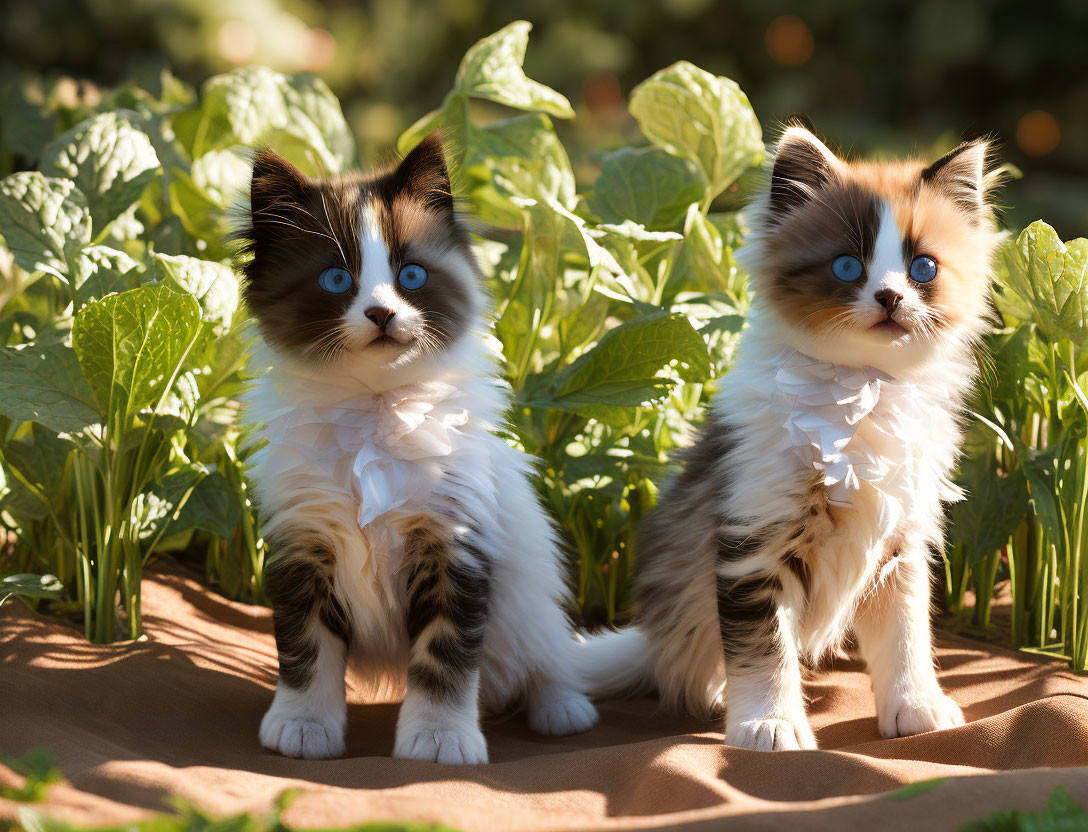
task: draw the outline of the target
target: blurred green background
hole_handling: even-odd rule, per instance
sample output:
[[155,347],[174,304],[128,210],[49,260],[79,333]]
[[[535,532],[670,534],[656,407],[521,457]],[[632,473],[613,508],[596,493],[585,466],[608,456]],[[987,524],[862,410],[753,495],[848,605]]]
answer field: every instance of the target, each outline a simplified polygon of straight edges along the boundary
[[[285,71],[309,70],[321,75],[341,99],[365,163],[387,159],[397,135],[422,114],[439,105],[466,47],[512,20],[525,17],[536,26],[525,67],[529,75],[561,91],[575,104],[579,118],[558,126],[581,178],[590,179],[595,153],[628,140],[638,131],[626,111],[626,96],[636,83],[679,58],[740,82],[766,128],[795,112],[807,113],[820,131],[846,150],[861,153],[938,153],[965,137],[990,134],[998,139],[1003,159],[1022,171],[1025,178],[1010,182],[1000,198],[1013,228],[1045,216],[1065,239],[1088,234],[1088,3],[1079,0],[1032,4],[1017,0],[887,0],[827,0],[806,4],[756,0],[664,0],[658,3],[594,0],[262,0],[16,0],[0,10],[0,80],[11,93],[13,83],[30,102],[60,110],[93,103],[99,89],[131,81],[156,91],[163,67],[192,84],[241,64],[260,63]],[[31,161],[6,159],[8,169]]]

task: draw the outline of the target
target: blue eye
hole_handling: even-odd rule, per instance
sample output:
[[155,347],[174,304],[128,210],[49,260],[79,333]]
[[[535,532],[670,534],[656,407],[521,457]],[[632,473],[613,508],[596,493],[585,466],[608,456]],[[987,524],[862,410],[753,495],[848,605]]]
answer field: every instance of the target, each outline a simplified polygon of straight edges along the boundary
[[422,287],[426,283],[428,276],[426,269],[419,265],[414,263],[404,265],[401,269],[398,276],[398,281],[403,288],[407,290],[416,290]]
[[353,285],[353,279],[349,271],[340,267],[330,267],[321,272],[318,281],[319,285],[324,291],[335,294],[343,293],[349,290]]
[[832,271],[835,277],[844,282],[853,282],[860,278],[864,272],[864,268],[860,260],[856,257],[849,255],[841,255],[834,260],[832,264]]
[[910,265],[909,275],[915,282],[925,283],[933,280],[937,273],[937,263],[932,257],[921,255],[914,258]]

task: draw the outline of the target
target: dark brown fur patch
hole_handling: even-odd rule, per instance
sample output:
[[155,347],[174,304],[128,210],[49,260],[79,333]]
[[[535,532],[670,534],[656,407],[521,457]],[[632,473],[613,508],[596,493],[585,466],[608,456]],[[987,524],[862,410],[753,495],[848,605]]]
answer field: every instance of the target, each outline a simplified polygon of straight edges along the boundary
[[[472,287],[465,284],[465,277],[447,272],[448,252],[459,255],[458,262],[474,263],[468,233],[457,219],[440,138],[434,133],[412,150],[396,168],[372,175],[352,174],[329,178],[310,178],[269,149],[258,152],[252,173],[250,223],[235,236],[241,242],[240,267],[245,277],[243,295],[268,342],[304,357],[318,347],[326,352],[347,347],[336,328],[356,297],[363,265],[360,241],[364,209],[372,212],[387,245],[395,292],[423,314],[427,328],[438,346],[446,346],[466,330],[474,313],[471,300]],[[318,284],[318,276],[329,267],[345,267],[357,281],[351,289],[338,295],[324,291]],[[394,280],[402,266],[416,262],[428,270],[428,280],[419,290],[407,291]]]

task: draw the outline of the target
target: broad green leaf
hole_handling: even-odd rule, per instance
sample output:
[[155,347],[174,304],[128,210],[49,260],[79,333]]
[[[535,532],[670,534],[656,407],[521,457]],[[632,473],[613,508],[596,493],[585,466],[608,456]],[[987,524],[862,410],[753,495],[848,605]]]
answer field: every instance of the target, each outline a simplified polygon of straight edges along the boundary
[[101,245],[84,247],[71,259],[71,284],[74,294],[74,305],[76,311],[86,304],[112,293],[121,292],[135,287],[137,277],[142,270],[142,266],[125,252]]
[[564,357],[590,341],[604,327],[610,303],[607,297],[595,291],[590,291],[589,295],[574,314],[559,320],[560,355]]
[[102,112],[86,120],[56,138],[43,150],[42,169],[45,174],[66,177],[74,181],[87,199],[91,213],[93,230],[96,236],[112,221],[128,209],[137,201],[160,167],[157,155],[147,134],[137,126],[140,120],[136,113],[124,110]]
[[[964,460],[956,482],[965,489],[966,499],[954,505],[951,512],[950,538],[954,541],[963,544],[970,560],[974,562],[993,553],[1005,545],[1028,511],[1029,496],[1028,481],[1023,470],[1019,467],[1007,475],[999,471],[991,450],[993,441],[979,443],[977,451]],[[986,431],[984,427],[972,431]]]
[[71,180],[47,177],[36,171],[16,173],[0,181],[0,232],[19,266],[27,272],[44,271],[66,280],[68,252],[90,243],[91,217],[85,196]]
[[53,342],[9,347],[0,350],[0,413],[17,422],[37,421],[55,432],[76,432],[101,420],[91,390],[85,381],[73,349],[61,342]]
[[568,100],[556,91],[527,77],[522,70],[531,24],[523,19],[509,24],[497,32],[479,41],[467,51],[456,74],[455,89],[468,96],[487,99],[517,109],[542,111],[561,118],[572,118],[574,112]]
[[201,319],[215,323],[221,330],[229,329],[239,301],[239,289],[238,280],[231,268],[221,263],[180,255],[157,254],[152,255],[155,273],[160,279],[168,279],[195,297],[201,305]]
[[1050,795],[1047,811],[1035,812],[1016,810],[1006,810],[995,812],[983,819],[963,825],[958,832],[1079,832],[1088,828],[1088,815],[1082,807],[1076,803],[1065,787],[1058,785]]
[[452,184],[455,190],[462,184],[465,149],[469,143],[468,134],[470,127],[468,99],[463,95],[452,91],[446,98],[441,108],[425,115],[408,128],[398,139],[397,148],[401,154],[406,154],[427,136],[436,130],[440,130],[446,144],[446,156]]
[[575,177],[566,153],[548,116],[543,114],[525,114],[491,123],[482,129],[471,128],[465,163],[466,177],[472,185],[477,212],[483,219],[498,224],[517,225],[521,210],[511,200],[515,198],[554,201],[570,211],[576,202]]
[[194,160],[191,169],[191,181],[219,208],[226,209],[235,201],[238,196],[247,193],[252,166],[244,157],[234,150],[213,150]]
[[1088,338],[1088,239],[1080,238],[1063,243],[1053,228],[1041,221],[1036,221],[1022,231],[1014,244],[1003,249],[1007,283],[1031,308],[1040,330],[1053,342],[1067,337],[1078,346],[1084,345]]
[[162,476],[148,491],[140,495],[133,507],[133,518],[140,530],[140,538],[151,541],[196,529],[206,531],[224,538],[231,537],[240,518],[239,498],[222,474],[199,463],[194,463],[171,471]]
[[660,147],[677,156],[691,160],[699,165],[709,185],[708,198],[712,198],[736,181],[747,168],[760,163],[764,153],[760,126],[746,96],[732,80],[709,73],[685,61],[681,61],[656,73],[633,90],[629,108],[644,134]]
[[33,423],[29,435],[9,442],[4,446],[4,458],[8,465],[18,471],[26,481],[30,483],[41,497],[53,504],[61,498],[68,459],[75,446],[73,442],[56,434],[38,423]]
[[[204,85],[199,124],[193,152],[198,157],[211,150],[229,148],[236,145],[252,146],[261,142],[275,144],[278,150],[301,164],[306,164],[305,151],[312,151],[316,156],[317,167],[336,173],[350,166],[356,161],[355,143],[338,101],[324,81],[312,75],[304,74],[289,76],[264,67],[250,66],[210,78]],[[295,139],[298,145],[293,153],[287,151],[285,137]]]
[[1056,446],[1040,452],[1032,453],[1030,449],[1019,444],[1018,450],[1021,460],[1020,467],[1026,476],[1029,487],[1032,507],[1053,542],[1059,546],[1064,537],[1064,526],[1062,522],[1057,491],[1057,456],[1060,449]]
[[618,224],[628,220],[650,229],[673,229],[682,224],[690,204],[702,202],[707,186],[697,165],[691,161],[677,157],[659,148],[637,148],[625,147],[609,154],[603,159],[601,171],[588,198],[589,209],[604,222]]
[[556,375],[548,405],[607,420],[615,416],[613,408],[645,406],[661,399],[678,379],[691,382],[705,381],[709,377],[710,367],[705,343],[683,315],[661,311],[609,330],[597,344]]
[[60,597],[63,592],[63,584],[56,576],[48,574],[43,575],[27,574],[13,574],[0,579],[0,604],[9,597],[13,595],[37,598],[53,598]]
[[159,401],[191,350],[200,332],[200,307],[192,295],[171,289],[164,283],[146,285],[117,295],[112,295],[86,306],[76,315],[73,327],[73,347],[85,377],[103,411],[125,422],[131,415]]

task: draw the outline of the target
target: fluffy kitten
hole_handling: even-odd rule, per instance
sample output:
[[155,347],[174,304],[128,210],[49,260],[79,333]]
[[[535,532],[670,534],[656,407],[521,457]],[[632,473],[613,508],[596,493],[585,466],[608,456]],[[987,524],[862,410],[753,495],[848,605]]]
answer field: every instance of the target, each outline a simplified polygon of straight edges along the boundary
[[441,142],[431,135],[390,172],[313,180],[270,151],[258,154],[252,174],[250,224],[240,235],[250,256],[244,263],[246,303],[256,317],[273,366],[249,394],[248,417],[268,441],[254,457],[252,475],[272,557],[264,577],[272,609],[281,672],[274,700],[259,729],[262,744],[285,755],[317,759],[345,753],[345,670],[349,653],[359,660],[364,683],[408,682],[396,729],[394,756],[457,764],[480,764],[489,759],[478,713],[525,702],[532,729],[556,736],[588,730],[598,717],[571,674],[570,651],[577,650],[561,608],[563,589],[554,534],[530,484],[532,461],[494,436],[507,401],[483,338],[485,302],[468,235],[455,213]]
[[984,194],[985,143],[965,143],[934,163],[850,163],[839,159],[807,130],[791,126],[778,143],[769,188],[755,210],[754,232],[745,254],[756,297],[734,368],[713,401],[704,430],[639,531],[637,589],[642,609],[634,629],[592,640],[590,663],[599,690],[616,692],[654,681],[666,702],[700,715],[726,707],[725,743],[759,750],[815,748],[804,705],[801,670],[837,648],[852,629],[872,678],[882,736],[904,736],[963,724],[960,708],[938,687],[930,635],[930,557],[942,546],[942,502],[960,496],[948,477],[962,441],[957,417],[976,372],[973,350],[988,312],[991,259],[998,238]]

